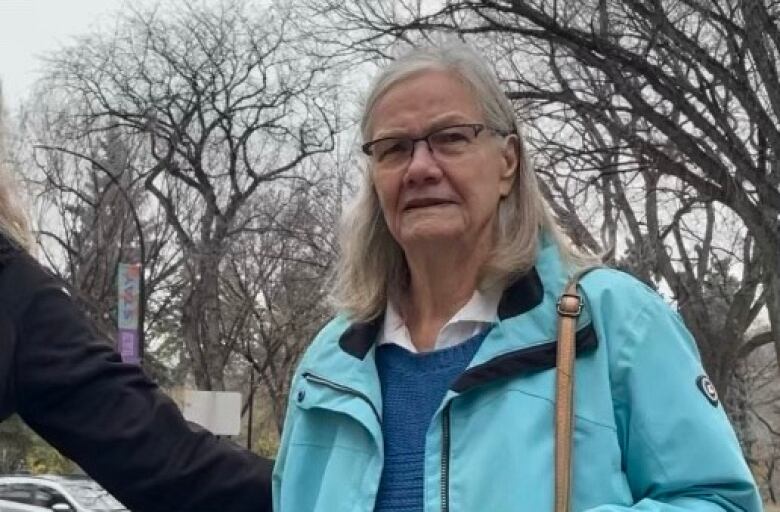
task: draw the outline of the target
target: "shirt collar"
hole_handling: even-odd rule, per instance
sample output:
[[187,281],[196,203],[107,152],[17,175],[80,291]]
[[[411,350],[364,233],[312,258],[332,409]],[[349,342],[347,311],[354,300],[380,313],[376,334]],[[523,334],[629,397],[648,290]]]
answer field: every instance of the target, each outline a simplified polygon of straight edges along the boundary
[[[542,303],[545,295],[545,289],[540,275],[535,266],[521,276],[504,290],[498,305],[498,319],[502,321],[527,313]],[[378,339],[378,334],[384,322],[384,315],[380,315],[369,321],[352,323],[342,332],[338,342],[340,348],[346,353],[360,360],[364,360]],[[556,260],[551,263],[543,261],[545,268],[549,271],[550,264],[555,264]]]
[[[498,306],[503,290],[499,285],[486,290],[475,290],[468,302],[449,319],[441,329],[437,337],[436,348],[456,344],[469,338],[472,334],[465,334],[498,321]],[[384,318],[378,337],[378,345],[394,343],[412,352],[417,352],[405,323],[393,301],[388,301],[386,307]],[[459,325],[462,329],[455,331],[449,327]],[[452,336],[463,339],[452,340]],[[447,330],[450,336],[443,336]]]

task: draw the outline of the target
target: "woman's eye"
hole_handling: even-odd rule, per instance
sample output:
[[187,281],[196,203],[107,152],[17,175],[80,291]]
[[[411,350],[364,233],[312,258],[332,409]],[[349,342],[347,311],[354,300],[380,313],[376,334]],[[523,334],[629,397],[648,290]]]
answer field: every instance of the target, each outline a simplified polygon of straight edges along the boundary
[[383,159],[387,157],[391,157],[405,151],[408,144],[405,144],[405,141],[401,139],[394,141],[387,141],[387,144],[382,147],[379,152],[380,159]]
[[401,142],[397,142],[392,145],[385,151],[388,153],[392,153],[401,152],[404,146]]
[[446,131],[435,134],[435,142],[441,144],[458,144],[468,142],[468,138],[463,132],[457,131]]

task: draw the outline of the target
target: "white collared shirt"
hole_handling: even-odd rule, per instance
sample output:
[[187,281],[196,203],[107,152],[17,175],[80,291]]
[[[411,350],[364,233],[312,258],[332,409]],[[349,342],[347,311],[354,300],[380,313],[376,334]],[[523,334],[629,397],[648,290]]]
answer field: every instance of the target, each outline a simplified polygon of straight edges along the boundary
[[[496,287],[485,291],[476,290],[467,303],[446,322],[437,335],[433,350],[437,350],[454,346],[467,340],[498,321],[497,311],[502,291],[501,287]],[[383,324],[379,334],[378,345],[393,343],[398,345],[413,353],[419,352],[412,342],[411,337],[405,322],[392,302],[388,301],[386,308]]]

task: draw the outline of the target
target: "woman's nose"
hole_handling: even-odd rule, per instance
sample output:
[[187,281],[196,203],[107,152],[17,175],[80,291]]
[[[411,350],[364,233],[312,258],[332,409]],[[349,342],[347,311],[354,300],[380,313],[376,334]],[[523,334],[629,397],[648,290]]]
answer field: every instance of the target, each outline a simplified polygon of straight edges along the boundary
[[442,171],[427,141],[424,139],[415,142],[411,149],[411,155],[404,178],[405,183],[415,184],[436,181],[441,178]]

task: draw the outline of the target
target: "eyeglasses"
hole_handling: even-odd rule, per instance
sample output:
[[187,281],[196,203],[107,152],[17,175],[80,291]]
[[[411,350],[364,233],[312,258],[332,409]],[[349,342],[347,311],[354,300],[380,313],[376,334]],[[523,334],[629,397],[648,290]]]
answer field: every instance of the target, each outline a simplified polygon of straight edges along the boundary
[[436,129],[421,137],[388,137],[375,140],[365,143],[361,148],[363,152],[371,157],[375,165],[385,168],[391,168],[403,165],[412,159],[417,142],[425,141],[430,152],[437,157],[450,158],[456,158],[467,152],[481,132],[485,130],[490,130],[500,135],[507,135],[482,124],[461,124]]

